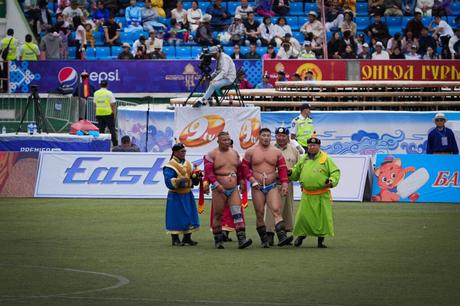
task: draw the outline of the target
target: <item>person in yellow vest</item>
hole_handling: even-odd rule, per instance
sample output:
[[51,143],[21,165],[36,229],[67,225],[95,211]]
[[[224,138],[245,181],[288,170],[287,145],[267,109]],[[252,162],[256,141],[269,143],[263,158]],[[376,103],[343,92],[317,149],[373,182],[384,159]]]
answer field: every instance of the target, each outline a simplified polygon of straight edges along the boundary
[[291,133],[291,139],[296,141],[303,147],[305,152],[307,151],[307,142],[314,132],[313,121],[310,117],[310,106],[308,103],[304,103],[300,108],[300,115],[293,119],[291,126],[292,126]]
[[25,43],[20,47],[19,56],[20,60],[29,61],[34,61],[38,60],[38,56],[40,55],[40,51],[38,46],[32,42],[32,36],[28,33],[25,37]]
[[[9,28],[7,31],[7,36],[2,39],[0,43],[0,53],[1,57],[0,61],[11,61],[17,59],[17,53],[18,41],[13,37],[14,33],[13,29]],[[8,92],[8,80],[7,82],[8,74],[8,65],[2,62],[0,67],[0,78],[5,79],[1,82],[2,84],[2,92]],[[5,55],[4,53],[5,50]]]
[[118,142],[115,127],[116,105],[116,100],[112,92],[107,89],[108,84],[107,80],[102,80],[100,83],[101,88],[94,93],[94,100],[96,111],[96,118],[98,122],[99,132],[104,134],[107,126],[110,131],[113,146],[118,146]]

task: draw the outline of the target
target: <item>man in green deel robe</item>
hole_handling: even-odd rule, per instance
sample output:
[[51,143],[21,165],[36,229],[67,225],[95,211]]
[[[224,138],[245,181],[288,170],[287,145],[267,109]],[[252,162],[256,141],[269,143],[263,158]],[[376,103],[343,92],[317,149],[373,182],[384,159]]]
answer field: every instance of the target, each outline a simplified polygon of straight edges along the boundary
[[315,135],[307,140],[307,152],[297,163],[291,171],[289,178],[292,181],[299,181],[301,186],[302,194],[300,204],[296,216],[293,234],[298,237],[293,244],[297,247],[301,247],[303,241],[308,235],[318,237],[318,248],[326,248],[324,241],[324,236],[334,236],[334,232],[332,212],[332,199],[330,189],[338,185],[340,177],[340,171],[330,157],[324,152],[320,150],[321,141]]

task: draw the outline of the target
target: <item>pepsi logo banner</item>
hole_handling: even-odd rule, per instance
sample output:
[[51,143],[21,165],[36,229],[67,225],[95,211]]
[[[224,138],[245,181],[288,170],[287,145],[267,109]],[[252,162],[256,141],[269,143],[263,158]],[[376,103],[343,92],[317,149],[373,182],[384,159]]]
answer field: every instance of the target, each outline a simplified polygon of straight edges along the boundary
[[261,127],[260,108],[256,107],[203,107],[198,109],[187,107],[176,108],[175,119],[175,129],[176,133],[175,138],[186,146],[190,152],[200,154],[205,154],[217,146],[217,136],[220,132],[225,131],[229,132],[231,138],[234,142],[234,149],[241,153],[255,144]]
[[376,158],[376,166],[374,170],[374,179],[372,195],[372,201],[387,202],[437,202],[460,203],[460,155],[429,155],[425,154],[389,155],[379,154]]

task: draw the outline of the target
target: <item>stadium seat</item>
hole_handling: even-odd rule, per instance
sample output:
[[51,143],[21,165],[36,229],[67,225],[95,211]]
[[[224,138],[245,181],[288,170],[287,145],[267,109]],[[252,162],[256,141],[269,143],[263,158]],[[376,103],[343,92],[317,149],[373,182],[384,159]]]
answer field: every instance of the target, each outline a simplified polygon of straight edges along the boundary
[[422,22],[425,27],[428,27],[432,19],[432,17],[430,16],[426,16],[422,17]]
[[99,60],[107,60],[111,58],[110,53],[110,47],[96,47],[96,58]]
[[258,46],[257,51],[261,56],[262,57],[266,52],[267,54],[267,47],[259,47]]
[[302,43],[303,45],[304,40],[304,36],[303,33],[299,32],[293,32],[293,37],[297,39],[301,45]]
[[388,27],[401,27],[401,17],[397,16],[389,16],[387,17],[386,18],[386,22]]
[[355,20],[355,22],[357,26],[357,30],[360,31],[361,31],[367,28],[368,27],[370,22],[368,17],[356,17]]
[[125,28],[127,25],[126,18],[124,17],[115,17],[114,19],[116,23],[120,24],[122,28]]
[[233,52],[233,47],[228,46],[224,46],[224,53],[228,54],[226,55],[231,55]]
[[450,4],[451,12],[451,16],[456,16],[460,15],[460,2],[455,2],[451,1]]
[[102,32],[94,32],[92,33],[94,38],[95,38],[95,44],[96,46],[100,46],[104,45],[103,34]]
[[207,8],[210,4],[210,2],[206,1],[199,1],[198,4],[199,4],[199,8],[200,8],[203,14],[205,14]]
[[308,23],[308,17],[306,16],[299,16],[298,19],[299,28],[303,26],[307,21]]
[[389,27],[388,30],[389,28],[389,33],[392,37],[393,36],[397,33],[399,32],[399,33],[403,34],[402,31],[403,33],[403,29],[400,27]]
[[191,48],[187,46],[186,47],[182,46],[183,47],[177,47],[176,49],[176,53],[175,58],[178,59],[190,59],[191,57]]
[[407,26],[408,22],[414,18],[415,17],[409,16],[404,16],[402,19],[401,26],[404,30]]
[[243,46],[241,46],[240,49],[241,54],[247,54],[249,51],[249,47]]
[[85,57],[85,59],[89,60],[93,60],[97,58],[96,57],[95,48],[86,48]]
[[366,2],[360,2],[356,3],[356,16],[358,16],[363,17],[368,16],[368,3]]
[[164,46],[162,49],[162,51],[166,54],[166,58],[169,59],[174,59],[176,55],[175,54],[175,47],[171,46]]
[[68,50],[68,58],[71,59],[75,59],[76,55],[76,47],[69,47]]
[[191,8],[192,7],[192,3],[190,2],[183,2],[183,6],[185,10],[187,10]]
[[111,49],[111,57],[115,60],[122,51],[122,47],[120,46],[112,46]]
[[197,59],[201,53],[202,51],[202,47],[198,46],[194,46],[192,47],[191,48],[191,55],[192,59]]
[[171,25],[170,24],[170,18],[160,17],[158,21],[159,22],[167,26]]
[[304,15],[303,4],[302,2],[291,2],[290,5],[290,9],[289,14],[291,15],[300,16]]
[[333,32],[326,32],[326,39],[328,43],[332,37]]
[[298,18],[295,16],[287,16],[286,19],[287,23],[291,28],[294,31],[298,31],[300,27],[298,24]]
[[143,8],[145,5],[145,3],[140,1],[137,1],[136,4],[137,7],[139,7]]
[[238,2],[227,2],[227,10],[233,17],[235,14],[236,9],[240,4],[239,0]]
[[455,16],[449,16],[448,19],[448,23],[453,29],[456,25],[456,18],[459,18]]
[[120,32],[120,39],[121,43],[127,43],[131,44],[133,43],[132,36],[131,37],[130,33],[124,32]]
[[318,7],[316,3],[305,3],[305,13],[308,14],[308,12],[313,11],[318,12]]

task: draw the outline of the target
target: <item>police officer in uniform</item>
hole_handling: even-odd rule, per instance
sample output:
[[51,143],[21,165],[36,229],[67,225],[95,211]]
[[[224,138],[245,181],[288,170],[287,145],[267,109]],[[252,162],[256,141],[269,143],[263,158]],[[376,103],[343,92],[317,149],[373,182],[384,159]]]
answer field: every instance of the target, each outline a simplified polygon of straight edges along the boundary
[[104,133],[107,126],[110,131],[113,146],[118,146],[118,142],[115,127],[116,103],[115,97],[112,92],[107,89],[108,81],[103,79],[100,83],[101,88],[94,93],[94,101],[96,109],[96,116],[100,133]]
[[314,131],[313,121],[310,117],[310,106],[307,102],[301,105],[299,116],[293,119],[291,124],[292,128],[291,133],[291,139],[296,140],[304,149],[306,153],[307,150],[307,141],[312,135]]
[[34,61],[38,60],[38,57],[40,53],[40,51],[37,45],[32,42],[32,36],[28,33],[25,37],[25,42],[20,48],[20,60],[29,61]]

